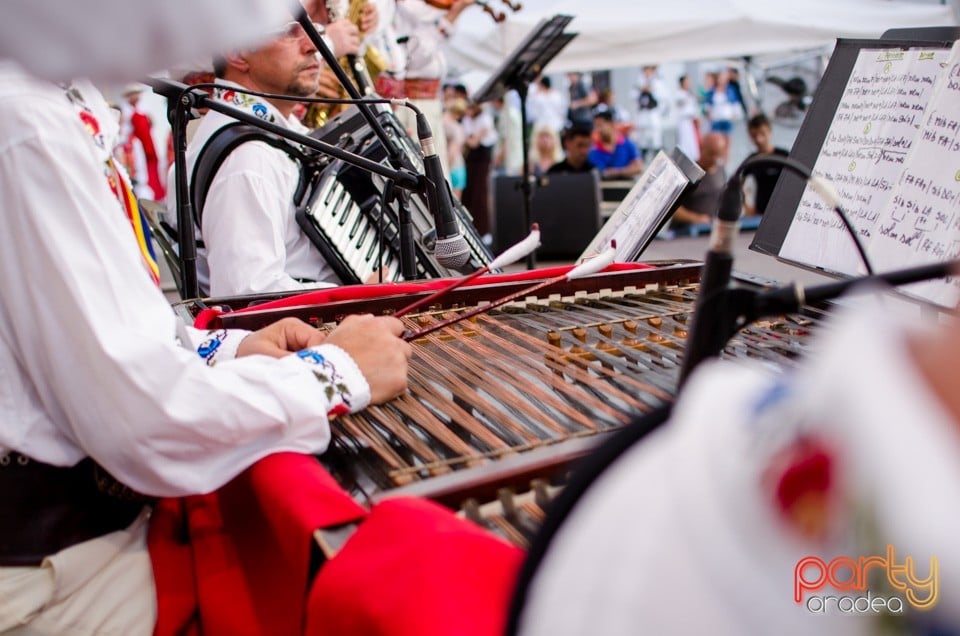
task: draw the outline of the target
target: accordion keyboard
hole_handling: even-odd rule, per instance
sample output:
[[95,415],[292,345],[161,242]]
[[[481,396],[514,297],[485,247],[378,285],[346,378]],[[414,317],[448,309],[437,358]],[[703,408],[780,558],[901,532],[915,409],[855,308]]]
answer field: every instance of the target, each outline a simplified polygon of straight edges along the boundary
[[[374,205],[366,212],[352,199],[344,186],[335,178],[324,178],[318,186],[320,192],[306,212],[360,281],[365,281],[379,269],[385,269],[385,281],[396,281],[401,279],[401,270],[398,250],[393,247],[398,241],[398,230],[390,219],[384,219],[382,232],[370,222],[380,221],[379,206]],[[384,239],[381,246],[380,236]]]

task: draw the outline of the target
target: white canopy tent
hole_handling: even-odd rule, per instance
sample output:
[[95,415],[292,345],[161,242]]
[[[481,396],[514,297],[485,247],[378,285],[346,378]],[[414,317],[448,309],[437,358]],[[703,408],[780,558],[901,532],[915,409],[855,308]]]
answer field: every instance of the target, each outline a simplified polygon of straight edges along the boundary
[[[797,0],[779,3],[769,0],[673,0],[665,2],[627,2],[623,0],[527,0],[522,11],[511,14],[499,25],[473,7],[461,17],[457,32],[447,49],[451,70],[492,72],[542,18],[558,14],[576,16],[566,30],[580,34],[549,64],[549,72],[586,71],[669,62],[723,58],[817,48],[832,44],[836,38],[876,38],[889,28],[957,25],[951,6],[894,0]],[[493,7],[499,0],[490,0]]]

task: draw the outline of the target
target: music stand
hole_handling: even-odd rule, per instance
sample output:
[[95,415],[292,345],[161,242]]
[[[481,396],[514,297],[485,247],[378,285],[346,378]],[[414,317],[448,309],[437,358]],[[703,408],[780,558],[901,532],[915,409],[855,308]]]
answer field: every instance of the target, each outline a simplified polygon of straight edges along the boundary
[[[473,102],[480,103],[503,97],[508,90],[516,90],[520,99],[523,162],[520,188],[523,193],[523,221],[525,227],[530,228],[533,190],[529,166],[529,143],[526,122],[526,101],[529,84],[539,76],[547,65],[578,33],[565,33],[564,29],[574,16],[558,14],[548,19],[542,19],[479,90],[473,96]],[[532,251],[527,258],[527,267],[532,270],[535,266],[535,256]]]

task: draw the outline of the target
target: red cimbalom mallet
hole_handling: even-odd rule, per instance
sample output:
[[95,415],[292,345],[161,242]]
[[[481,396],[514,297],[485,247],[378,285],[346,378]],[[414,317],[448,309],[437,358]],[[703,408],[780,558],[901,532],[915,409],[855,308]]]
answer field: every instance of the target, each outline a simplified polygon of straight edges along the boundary
[[524,289],[468,311],[428,326],[420,330],[407,332],[403,336],[404,340],[409,341],[423,337],[438,330],[461,321],[491,310],[502,305],[533,294],[543,289],[564,281],[585,277],[601,271],[614,262],[616,254],[616,242],[611,240],[611,246],[600,254],[573,268],[564,274],[544,280]]
[[531,232],[526,238],[507,249],[489,264],[464,277],[454,280],[447,286],[395,312],[394,316],[399,318],[419,308],[433,303],[453,290],[482,275],[494,270],[502,268],[517,262],[531,253],[540,246],[540,235],[538,223],[534,223],[531,227]]

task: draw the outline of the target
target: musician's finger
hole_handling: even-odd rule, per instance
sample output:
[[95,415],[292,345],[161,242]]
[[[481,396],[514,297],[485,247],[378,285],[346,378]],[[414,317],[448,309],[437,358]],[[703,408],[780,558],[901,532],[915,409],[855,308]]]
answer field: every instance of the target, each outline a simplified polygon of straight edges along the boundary
[[272,357],[283,357],[304,348],[321,344],[326,337],[311,326],[296,318],[289,317],[280,320],[245,337],[238,347],[236,356],[241,357],[249,355],[264,355]]
[[331,22],[327,27],[325,32],[332,42],[335,54],[339,56],[356,53],[359,46],[359,31],[356,26],[347,20],[342,19]]
[[368,314],[347,316],[329,336],[327,342],[335,344],[345,350],[351,356],[369,384],[373,403],[379,403],[392,398],[406,390],[407,384],[408,362],[411,356],[410,345],[398,337],[403,328],[400,320],[387,316],[375,317]]
[[291,318],[283,320],[284,334],[287,350],[292,351],[298,351],[305,348],[322,344],[326,339],[326,333],[322,332],[310,325],[298,319]]
[[404,323],[400,320],[392,316],[381,316],[376,319],[381,322],[387,331],[398,337],[402,334],[405,328]]

